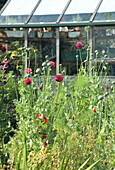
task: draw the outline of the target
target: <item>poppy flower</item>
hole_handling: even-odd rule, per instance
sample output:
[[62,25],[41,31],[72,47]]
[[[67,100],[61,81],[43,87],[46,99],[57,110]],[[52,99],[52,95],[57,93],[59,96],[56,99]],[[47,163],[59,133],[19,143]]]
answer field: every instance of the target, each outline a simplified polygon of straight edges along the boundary
[[72,116],[73,121],[74,120],[74,116]]
[[2,65],[1,64],[0,68],[3,73],[4,70],[4,66]]
[[55,75],[55,81],[59,82],[63,81],[63,76],[61,75]]
[[40,89],[42,92],[42,85],[40,85]]
[[93,112],[96,113],[96,109],[94,107]]
[[44,122],[48,124],[50,122],[46,121]]
[[6,48],[4,47],[3,46],[1,50],[3,51],[1,52],[6,52]]
[[7,68],[8,66],[6,62],[4,65],[4,68]]
[[31,79],[27,77],[24,82],[26,85],[30,85],[32,82],[32,80]]
[[1,51],[3,47],[3,46],[1,43],[0,48]]
[[43,119],[44,123],[46,121],[46,117],[44,117]]
[[26,68],[26,73],[31,73],[32,71],[32,69],[30,68]]
[[7,57],[3,62],[4,63],[8,63]]
[[3,80],[4,80],[8,79],[5,77],[8,75],[4,74],[2,76]]
[[51,66],[50,67],[54,68],[55,67],[55,63],[53,61],[49,61],[50,64],[51,62]]
[[43,144],[44,146],[45,147],[49,144],[46,142]]
[[36,118],[42,117],[41,116],[41,114],[37,115],[36,114]]
[[76,45],[76,48],[82,48],[83,46],[84,45],[80,42],[79,41]]
[[42,139],[42,140],[46,138],[47,134],[48,133],[44,133]]

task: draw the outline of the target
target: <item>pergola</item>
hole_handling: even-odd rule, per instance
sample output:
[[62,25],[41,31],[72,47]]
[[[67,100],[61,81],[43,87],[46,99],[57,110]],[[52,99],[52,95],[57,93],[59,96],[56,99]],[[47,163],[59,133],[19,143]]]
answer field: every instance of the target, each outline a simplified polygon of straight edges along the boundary
[[[59,43],[60,45],[59,27],[78,26],[89,26],[90,30],[90,37],[89,41],[90,45],[90,54],[94,53],[95,49],[95,33],[94,35],[95,28],[114,28],[115,24],[115,0],[33,0],[8,0],[0,12],[0,28],[24,28],[25,33],[24,36],[25,45],[27,48],[28,44],[28,35],[27,37],[28,28],[32,28],[55,27],[56,29],[56,71],[58,74],[59,70],[59,53],[60,49]],[[27,66],[27,61],[26,63],[26,68]]]

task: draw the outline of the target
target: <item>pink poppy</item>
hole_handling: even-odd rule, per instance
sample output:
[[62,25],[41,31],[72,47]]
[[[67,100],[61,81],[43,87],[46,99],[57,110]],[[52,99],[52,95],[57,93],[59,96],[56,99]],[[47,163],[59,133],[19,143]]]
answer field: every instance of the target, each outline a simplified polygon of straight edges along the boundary
[[51,66],[50,67],[54,68],[55,67],[55,63],[53,61],[49,61],[50,64],[51,62]]
[[79,41],[76,45],[76,48],[82,48],[83,46],[84,45],[80,42]]
[[31,73],[32,71],[32,69],[30,68],[26,68],[26,73]]

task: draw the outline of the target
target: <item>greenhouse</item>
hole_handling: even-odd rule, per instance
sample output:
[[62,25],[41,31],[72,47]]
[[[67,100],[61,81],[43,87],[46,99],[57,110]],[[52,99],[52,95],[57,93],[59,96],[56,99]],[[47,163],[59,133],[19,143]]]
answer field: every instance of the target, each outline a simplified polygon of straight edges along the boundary
[[[111,1],[105,0],[69,0],[34,0],[34,2],[31,0],[25,1],[27,0],[8,0],[2,9],[0,13],[0,22],[1,38],[4,42],[11,41],[15,40],[20,42],[23,41],[27,47],[31,45],[35,46],[39,49],[40,53],[38,60],[40,64],[44,59],[45,55],[47,55],[55,61],[56,61],[56,72],[59,73],[59,64],[62,64],[66,69],[68,74],[72,75],[76,74],[75,68],[76,62],[76,55],[75,42],[81,41],[86,44],[90,44],[90,56],[93,52],[93,56],[95,59],[95,50],[99,50],[98,63],[102,57],[101,51],[104,50],[107,55],[106,59],[109,63],[111,68],[109,74],[115,76],[115,59],[114,55],[115,49],[115,39],[114,41],[115,33],[115,26],[114,28],[115,20],[115,0],[109,0]],[[86,58],[85,51],[82,58]],[[91,8],[87,5],[89,3]]]

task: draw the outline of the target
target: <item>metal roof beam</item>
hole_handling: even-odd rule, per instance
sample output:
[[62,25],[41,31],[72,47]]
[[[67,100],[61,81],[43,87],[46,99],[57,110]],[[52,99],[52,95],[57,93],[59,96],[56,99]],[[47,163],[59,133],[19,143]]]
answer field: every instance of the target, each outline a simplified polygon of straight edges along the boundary
[[8,0],[5,4],[0,11],[0,16],[2,13],[10,2],[12,0]]
[[91,16],[89,22],[92,22],[93,21],[96,14],[103,0],[99,0],[99,1],[98,5],[97,5],[95,10]]
[[60,15],[57,20],[56,23],[59,23],[63,16],[70,3],[72,0],[68,0],[68,1],[65,7]]
[[38,0],[38,1],[31,13],[27,19],[24,24],[27,24],[30,20],[33,15],[33,14],[38,6],[41,2],[43,0]]

